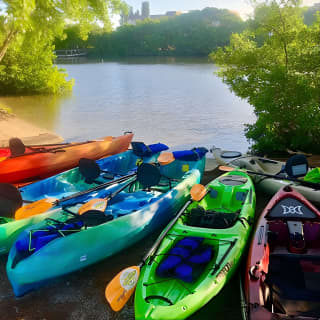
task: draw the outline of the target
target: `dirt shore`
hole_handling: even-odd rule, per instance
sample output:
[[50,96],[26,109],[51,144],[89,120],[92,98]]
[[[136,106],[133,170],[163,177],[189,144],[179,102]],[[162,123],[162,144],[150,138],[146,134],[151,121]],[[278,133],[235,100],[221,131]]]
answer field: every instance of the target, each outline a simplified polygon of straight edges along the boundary
[[13,137],[17,137],[21,139],[26,145],[31,144],[49,144],[62,142],[64,139],[60,136],[43,128],[39,128],[13,115],[9,115],[0,117],[0,147],[7,146],[9,139]]

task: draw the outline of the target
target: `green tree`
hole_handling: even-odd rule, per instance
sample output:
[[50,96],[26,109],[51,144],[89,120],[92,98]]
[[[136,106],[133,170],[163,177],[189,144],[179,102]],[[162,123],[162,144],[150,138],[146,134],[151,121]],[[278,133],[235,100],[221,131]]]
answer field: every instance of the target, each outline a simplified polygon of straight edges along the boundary
[[259,5],[255,8],[254,19],[250,21],[248,29],[240,34],[233,34],[230,41],[230,45],[211,54],[212,60],[222,68],[218,73],[225,83],[240,97],[246,99],[253,106],[257,119],[256,123],[246,126],[246,136],[253,143],[252,150],[261,153],[281,152],[287,149],[301,150],[315,152],[320,152],[320,89],[320,60],[319,21],[308,28],[303,22],[302,10],[297,1],[278,1],[273,0]]
[[[79,24],[79,33],[82,38],[86,38],[91,29],[95,26],[98,20],[102,24],[105,30],[111,30],[110,14],[122,11],[126,11],[126,4],[120,0],[69,0],[65,1],[55,0],[0,0],[0,6],[4,7],[4,14],[2,14],[0,21],[0,83],[1,93],[3,93],[5,87],[8,87],[9,83],[20,92],[29,90],[29,81],[35,81],[39,80],[39,84],[44,82],[41,79],[44,74],[52,76],[47,82],[47,87],[34,88],[35,91],[42,92],[57,92],[64,88],[71,88],[66,83],[65,76],[58,75],[56,67],[52,65],[54,57],[52,53],[54,48],[53,43],[56,38],[65,37],[64,28],[66,24],[75,23]],[[36,79],[30,79],[16,70],[25,68],[33,71],[31,73]],[[29,46],[35,46],[37,50],[35,55],[34,49]],[[56,80],[57,85],[53,85]],[[32,45],[30,42],[32,38]]]

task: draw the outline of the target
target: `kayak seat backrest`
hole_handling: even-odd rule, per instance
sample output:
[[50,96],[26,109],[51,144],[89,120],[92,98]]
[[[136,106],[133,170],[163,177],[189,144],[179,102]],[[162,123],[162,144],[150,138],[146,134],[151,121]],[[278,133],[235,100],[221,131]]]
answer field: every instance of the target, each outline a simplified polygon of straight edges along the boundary
[[203,245],[202,243],[204,239],[197,237],[187,237],[177,242],[175,246],[170,249],[168,253],[164,254],[166,257],[159,265],[156,270],[156,274],[161,277],[171,277],[180,279],[186,282],[193,282],[202,272],[205,266],[209,263],[213,256],[213,251],[211,247]]
[[303,227],[305,240],[308,248],[320,248],[320,223],[318,222],[312,222],[306,221]]
[[208,210],[204,210],[202,207],[198,206],[198,207],[191,209],[188,221],[187,222],[188,225],[196,227],[204,228],[223,229],[232,227],[238,219],[240,211],[234,212],[220,212]]
[[271,243],[275,245],[288,246],[289,236],[288,228],[286,223],[280,220],[274,220],[268,222],[269,227],[268,230],[273,233],[272,242],[274,243]]
[[106,223],[114,219],[114,216],[110,214],[106,214],[103,212],[99,210],[89,210],[84,213],[83,214],[68,220],[68,223],[78,222],[81,221],[85,227],[91,227]]

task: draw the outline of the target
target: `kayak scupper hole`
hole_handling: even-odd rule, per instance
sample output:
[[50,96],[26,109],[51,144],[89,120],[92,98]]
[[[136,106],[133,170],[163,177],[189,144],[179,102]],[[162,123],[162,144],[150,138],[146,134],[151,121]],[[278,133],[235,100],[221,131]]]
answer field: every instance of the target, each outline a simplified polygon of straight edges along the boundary
[[187,310],[187,307],[186,306],[182,306],[182,310],[185,311]]

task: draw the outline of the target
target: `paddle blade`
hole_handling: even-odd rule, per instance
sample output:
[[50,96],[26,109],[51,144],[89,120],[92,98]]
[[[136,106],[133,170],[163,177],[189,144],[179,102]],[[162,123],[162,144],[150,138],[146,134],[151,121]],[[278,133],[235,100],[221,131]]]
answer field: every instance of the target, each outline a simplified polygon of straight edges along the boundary
[[0,183],[0,216],[5,217],[13,217],[16,210],[22,206],[23,202],[20,192],[16,187],[10,184],[6,183]]
[[200,184],[196,184],[191,188],[190,193],[192,200],[196,201],[200,201],[206,194],[207,192],[206,187]]
[[5,160],[6,159],[8,158],[6,157],[0,157],[0,162]]
[[19,220],[27,218],[36,215],[41,214],[47,211],[53,207],[54,206],[54,202],[58,200],[53,198],[48,198],[46,199],[42,199],[26,205],[18,209],[15,214],[15,220]]
[[173,153],[169,152],[162,152],[159,156],[157,160],[160,165],[167,165],[171,163],[175,160]]
[[78,211],[78,214],[81,215],[90,210],[94,210],[104,212],[107,206],[107,204],[108,200],[104,199],[102,199],[96,198],[98,199],[93,199],[89,201],[80,207]]
[[120,311],[132,295],[135,290],[136,285],[138,281],[140,273],[140,266],[132,266],[123,270],[115,276],[107,286],[105,291],[105,295],[106,299],[109,303],[113,311]]
[[226,166],[219,166],[219,170],[221,171],[230,172],[236,170],[235,168]]

